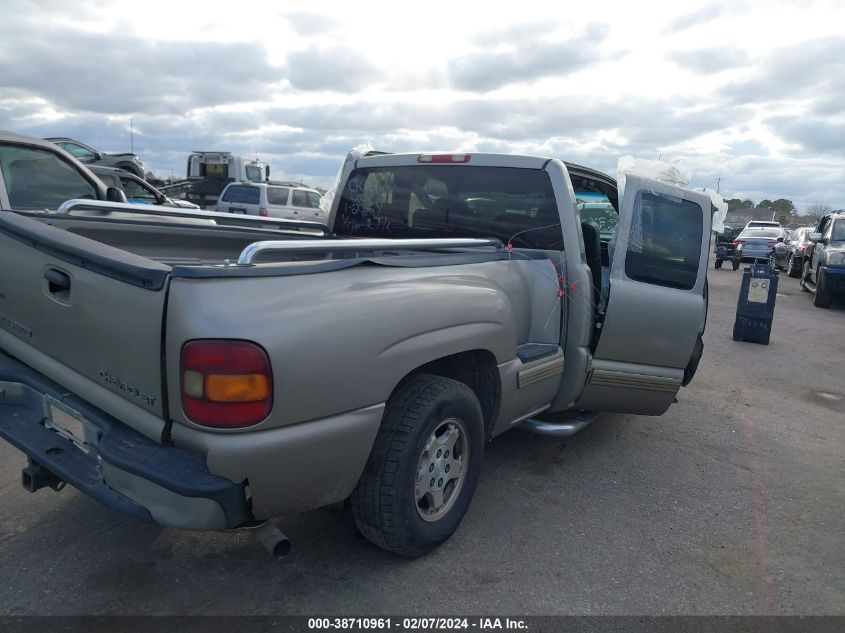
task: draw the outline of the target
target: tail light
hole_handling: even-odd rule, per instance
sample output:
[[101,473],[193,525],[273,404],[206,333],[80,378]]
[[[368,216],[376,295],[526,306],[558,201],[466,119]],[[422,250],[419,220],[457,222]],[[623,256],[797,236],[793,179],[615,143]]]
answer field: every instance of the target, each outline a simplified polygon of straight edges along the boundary
[[740,240],[736,239],[731,242],[735,245],[739,245],[744,244],[744,240]]
[[272,409],[273,395],[272,373],[269,359],[264,349],[252,342],[227,339],[202,339],[187,342],[183,345],[181,355],[181,398],[183,410],[188,419],[203,426],[223,428],[239,428],[257,424],[267,417]]
[[264,217],[268,217],[268,210],[265,208],[260,208],[259,211],[259,216]]

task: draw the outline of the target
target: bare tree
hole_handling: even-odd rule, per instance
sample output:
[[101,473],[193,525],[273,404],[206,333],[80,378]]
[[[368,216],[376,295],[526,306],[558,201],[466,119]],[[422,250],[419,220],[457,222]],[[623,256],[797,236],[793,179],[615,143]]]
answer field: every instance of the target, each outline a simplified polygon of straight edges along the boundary
[[831,212],[833,208],[826,204],[816,202],[808,205],[806,209],[806,213],[810,215],[819,217]]

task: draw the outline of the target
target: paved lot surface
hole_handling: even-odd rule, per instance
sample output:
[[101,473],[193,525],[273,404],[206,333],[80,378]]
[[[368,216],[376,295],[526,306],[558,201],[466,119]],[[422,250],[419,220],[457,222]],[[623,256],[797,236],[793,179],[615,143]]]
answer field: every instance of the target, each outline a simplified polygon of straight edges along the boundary
[[740,272],[710,270],[711,299],[705,353],[696,379],[667,414],[659,418],[607,415],[565,442],[511,432],[490,443],[477,495],[460,529],[446,545],[424,559],[409,562],[392,557],[357,537],[349,514],[322,510],[277,522],[294,541],[294,553],[279,565],[246,535],[188,533],[143,525],[126,519],[74,491],[25,493],[19,484],[20,454],[3,442],[0,451],[0,613],[31,614],[490,614],[668,614],[845,613],[845,353],[845,303],[828,310],[816,309],[795,280],[782,276],[771,345],[733,343],[731,333]]

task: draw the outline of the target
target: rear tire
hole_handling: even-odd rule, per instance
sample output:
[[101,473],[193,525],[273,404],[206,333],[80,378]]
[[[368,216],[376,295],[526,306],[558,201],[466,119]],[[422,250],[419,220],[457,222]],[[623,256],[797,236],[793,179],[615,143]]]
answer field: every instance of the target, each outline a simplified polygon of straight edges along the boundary
[[459,525],[469,506],[477,484],[483,456],[485,432],[481,407],[473,391],[463,383],[438,376],[421,374],[413,377],[398,388],[388,400],[383,420],[365,469],[351,498],[352,514],[359,532],[373,544],[405,557],[412,558],[424,555],[449,538]]
[[740,259],[736,259],[732,261],[732,270],[735,271],[740,267],[741,260]]
[[791,254],[789,255],[787,266],[787,275],[790,277],[800,277],[800,271],[796,265],[795,257]]
[[721,269],[723,262],[723,260],[721,259],[716,259],[714,263],[714,266],[716,270],[717,270]]

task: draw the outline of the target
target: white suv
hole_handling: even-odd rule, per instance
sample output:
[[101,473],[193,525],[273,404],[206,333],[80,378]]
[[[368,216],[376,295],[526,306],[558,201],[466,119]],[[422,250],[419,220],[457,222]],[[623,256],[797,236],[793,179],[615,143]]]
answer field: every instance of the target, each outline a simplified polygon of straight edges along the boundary
[[745,229],[754,228],[782,228],[781,222],[771,221],[763,221],[753,220],[746,223]]
[[221,193],[215,209],[220,212],[319,222],[325,224],[327,220],[327,214],[319,208],[320,192],[292,183],[277,184],[244,181],[229,183]]

